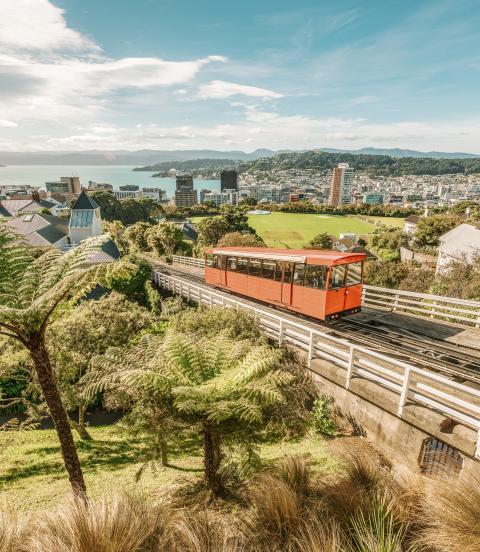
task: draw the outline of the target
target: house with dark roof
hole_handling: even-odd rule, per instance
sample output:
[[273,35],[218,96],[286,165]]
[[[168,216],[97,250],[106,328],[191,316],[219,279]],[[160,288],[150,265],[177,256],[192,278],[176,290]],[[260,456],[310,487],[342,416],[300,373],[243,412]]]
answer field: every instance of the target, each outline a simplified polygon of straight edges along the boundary
[[0,217],[16,217],[22,214],[40,213],[44,209],[48,209],[54,215],[53,209],[57,206],[57,203],[42,199],[37,200],[27,199],[0,199]]
[[[79,245],[83,240],[103,234],[100,206],[84,192],[82,192],[72,207],[70,219],[37,213],[32,213],[20,215],[3,224],[17,234],[29,245],[37,247],[56,247],[63,250],[67,250]],[[86,264],[96,264],[114,261],[120,259],[120,253],[115,243],[110,239],[106,239],[99,250],[87,256]]]
[[68,225],[68,219],[58,217],[39,213],[30,213],[26,214],[22,214],[12,219],[3,224],[15,233],[22,237],[25,242],[29,245],[37,247],[47,247],[51,246],[61,248],[66,247],[70,243]]

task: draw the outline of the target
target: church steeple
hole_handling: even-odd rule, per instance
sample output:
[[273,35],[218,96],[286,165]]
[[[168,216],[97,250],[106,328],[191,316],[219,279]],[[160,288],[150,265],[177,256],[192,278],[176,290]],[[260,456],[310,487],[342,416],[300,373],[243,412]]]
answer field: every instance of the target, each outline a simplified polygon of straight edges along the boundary
[[69,226],[69,231],[71,242],[77,244],[88,238],[103,234],[103,230],[99,205],[83,190],[80,195],[72,207]]

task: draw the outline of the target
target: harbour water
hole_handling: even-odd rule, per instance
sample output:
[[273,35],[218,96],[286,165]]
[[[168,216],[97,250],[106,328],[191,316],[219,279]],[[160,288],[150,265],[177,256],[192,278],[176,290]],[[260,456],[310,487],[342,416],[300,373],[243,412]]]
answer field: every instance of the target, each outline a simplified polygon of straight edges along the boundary
[[[59,180],[61,176],[79,176],[82,185],[87,186],[89,181],[110,183],[117,190],[121,185],[132,184],[141,187],[151,187],[160,188],[166,191],[168,197],[172,197],[175,190],[175,178],[153,178],[151,172],[132,172],[133,166],[65,166],[55,165],[23,166],[15,166],[0,167],[0,185],[8,184],[15,185],[30,184],[28,185],[44,188],[45,182]],[[220,180],[208,180],[194,179],[194,188],[199,190],[204,189],[216,191],[220,189]]]

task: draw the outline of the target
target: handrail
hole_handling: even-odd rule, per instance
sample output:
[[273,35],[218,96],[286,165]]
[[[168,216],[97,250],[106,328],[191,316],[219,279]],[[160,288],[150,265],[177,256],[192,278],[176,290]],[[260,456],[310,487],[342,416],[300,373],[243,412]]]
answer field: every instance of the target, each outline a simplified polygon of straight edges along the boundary
[[480,390],[465,384],[451,381],[448,377],[420,368],[352,343],[345,339],[341,339],[276,313],[270,312],[268,307],[259,308],[243,300],[182,278],[154,271],[154,280],[157,285],[185,297],[189,300],[211,307],[242,308],[252,312],[267,335],[280,343],[288,342],[308,353],[308,367],[314,358],[326,359],[345,371],[344,387],[348,389],[353,378],[360,377],[388,390],[398,396],[396,415],[404,418],[404,409],[407,403],[415,403],[436,411],[476,431],[475,457],[480,459]]
[[[394,312],[408,313],[443,321],[452,322],[467,327],[480,328],[480,301],[460,299],[444,296],[440,296],[373,286],[363,284],[362,304],[376,308],[388,309]],[[173,262],[202,268],[206,265],[204,259],[173,255]]]

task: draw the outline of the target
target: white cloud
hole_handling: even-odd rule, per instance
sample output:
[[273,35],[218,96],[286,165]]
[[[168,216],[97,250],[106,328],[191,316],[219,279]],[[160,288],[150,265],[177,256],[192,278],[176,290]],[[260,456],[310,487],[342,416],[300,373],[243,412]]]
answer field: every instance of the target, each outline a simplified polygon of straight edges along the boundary
[[7,128],[14,128],[18,127],[18,124],[12,121],[1,119],[0,120],[0,127]]
[[214,99],[227,98],[238,95],[268,99],[282,98],[282,94],[266,89],[257,87],[238,84],[219,80],[216,80],[199,87],[199,96],[205,99],[209,98]]
[[16,48],[31,50],[53,50],[57,49],[80,50],[89,50],[96,51],[100,48],[92,41],[77,31],[68,27],[63,15],[64,11],[54,5],[48,0],[1,0],[0,34],[0,45],[4,51]]

